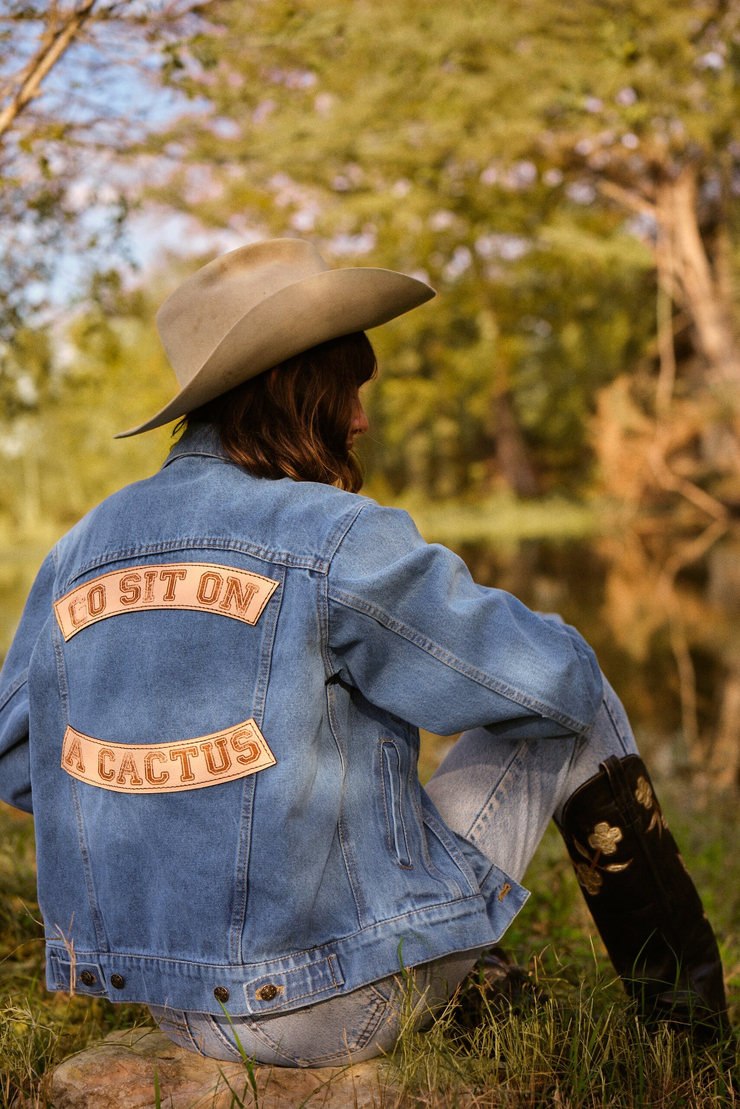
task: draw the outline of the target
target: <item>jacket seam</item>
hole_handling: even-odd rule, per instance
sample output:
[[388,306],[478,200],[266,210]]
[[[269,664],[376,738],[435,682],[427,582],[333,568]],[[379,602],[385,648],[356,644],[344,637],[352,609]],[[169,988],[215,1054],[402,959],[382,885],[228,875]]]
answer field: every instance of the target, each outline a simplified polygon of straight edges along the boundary
[[103,920],[98,908],[86,839],[83,815],[81,809],[76,780],[71,778],[71,790],[78,832],[80,853],[81,855],[89,906],[94,928],[102,951],[107,951],[108,945],[105,934]]
[[381,609],[359,598],[330,587],[329,596],[338,603],[371,617],[391,631],[428,653],[450,668],[520,705],[534,710],[548,719],[554,720],[579,733],[587,729],[591,722],[577,721],[544,702],[539,701],[518,690],[513,689],[464,662],[421,633],[390,616]]
[[[365,934],[431,911],[436,913],[450,907],[468,902],[472,903],[481,900],[480,889],[473,894],[441,901],[429,906],[413,909],[393,917],[385,918],[381,921],[326,942],[319,949],[315,947],[289,953],[285,956],[250,964],[212,963],[187,959],[180,959],[157,955],[144,955],[134,952],[98,950],[76,950],[76,958],[88,955],[98,957],[102,955],[108,958],[131,959],[172,964],[174,966],[186,966],[211,968],[217,971],[237,970],[247,972],[252,968],[258,969],[266,965],[269,967],[283,959],[293,959],[312,954],[354,939]],[[64,945],[48,937],[46,943],[48,948],[61,954],[65,952]],[[301,970],[322,962],[326,956],[322,956],[294,969]],[[274,973],[281,973],[269,969],[257,975],[252,981],[257,981]]]
[[[344,812],[344,789],[337,822],[337,828],[345,869],[352,893],[359,925],[362,926],[366,918],[366,907],[347,833]],[[327,679],[332,676],[328,651],[329,625],[329,613],[326,586],[327,579],[317,582],[317,603],[321,650]],[[325,687],[328,722],[340,757],[342,768],[342,781],[346,782],[347,761],[341,734],[341,729],[334,710],[333,691],[327,680]]]
[[[464,896],[463,891],[456,879],[441,872],[433,862],[429,847],[426,822],[420,800],[421,785],[418,776],[418,757],[419,745],[418,728],[415,728],[412,765],[409,770],[409,786],[414,810],[420,834],[424,862],[430,875],[453,889],[460,897]],[[468,881],[472,890],[477,883]],[[459,860],[454,856],[454,860],[459,867]],[[430,829],[440,843],[440,838]],[[442,844],[443,848],[450,854],[449,850]]]
[[369,502],[362,497],[359,504],[355,505],[344,515],[338,520],[333,531],[325,543],[323,560],[327,565],[327,570],[348,532],[361,512]]
[[29,668],[27,667],[7,688],[4,694],[0,695],[0,710],[4,709],[13,697],[23,686],[28,681]]
[[[422,816],[425,839],[429,834],[434,837],[449,857],[453,858],[458,868],[466,878],[469,888],[477,891],[478,884],[474,876],[471,876],[467,862],[459,851],[453,854],[448,843],[446,843],[435,822],[428,819],[427,815]],[[455,878],[441,873],[433,864],[430,857],[430,869],[449,886],[454,886],[462,899],[470,895],[464,893],[462,887]]]
[[[91,869],[83,817],[79,799],[76,780],[71,776],[69,781],[77,829],[78,843],[90,913],[97,941],[103,951],[109,950],[102,917],[97,903]],[[64,654],[60,640],[60,631],[56,625],[52,625],[52,642],[55,658],[62,711],[62,719],[65,726],[69,725],[70,716],[69,705],[69,692]]]
[[[170,453],[160,467],[161,470],[182,458],[191,457],[205,457],[212,458],[226,465],[236,466],[241,469],[238,465],[232,458],[220,454],[214,451],[190,449],[192,450],[185,450],[175,453]],[[177,443],[173,450],[176,450]]]
[[61,591],[54,594],[57,598],[63,596],[68,590],[71,584],[77,581],[90,571],[111,563],[138,558],[143,555],[165,554],[171,551],[194,550],[206,550],[233,551],[251,556],[264,561],[293,568],[313,570],[322,573],[328,572],[328,562],[317,557],[303,556],[294,556],[286,552],[278,552],[255,545],[221,537],[192,537],[122,548],[108,552],[82,564],[66,579]]
[[[326,577],[316,583],[316,615],[320,632],[318,636],[321,646],[322,660],[324,665],[326,700],[326,714],[339,757],[342,762],[342,781],[346,783],[347,763],[341,731],[334,710],[334,695],[329,681],[333,674],[328,646],[328,599],[326,595]],[[352,849],[349,845],[344,816],[344,789],[336,826],[348,883],[351,889],[359,926],[363,925],[365,918],[365,901],[362,890],[362,886],[357,877]]]
[[[236,886],[233,910],[229,931],[229,955],[241,962],[243,957],[242,944],[248,899],[248,873],[257,782],[257,776],[252,776],[251,781],[245,781],[241,812],[242,823],[240,829],[236,873]],[[253,715],[260,729],[263,724],[275,636],[284,593],[283,587],[271,608],[269,600],[263,633],[260,663],[253,705]],[[280,578],[280,585],[284,586],[285,573],[284,568]]]

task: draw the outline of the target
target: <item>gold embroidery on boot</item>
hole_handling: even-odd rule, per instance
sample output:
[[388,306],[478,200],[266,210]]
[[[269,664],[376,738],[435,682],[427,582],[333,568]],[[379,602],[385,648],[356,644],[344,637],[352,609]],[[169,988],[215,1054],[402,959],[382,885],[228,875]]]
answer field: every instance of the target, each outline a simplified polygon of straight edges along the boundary
[[640,776],[637,782],[637,786],[634,793],[637,802],[648,810],[654,809],[651,819],[646,831],[649,832],[657,828],[660,836],[662,831],[667,825],[661,809],[655,797],[650,784],[644,776]]
[[576,874],[579,882],[589,894],[594,895],[599,893],[603,883],[603,879],[600,873],[584,863],[576,863],[575,868]]
[[612,855],[616,853],[617,849],[617,845],[623,838],[622,830],[617,826],[611,826],[606,822],[600,822],[595,825],[593,832],[588,838],[589,845],[594,849],[606,855]]
[[652,789],[650,784],[644,776],[639,776],[637,783],[637,787],[634,794],[637,802],[649,810],[653,807],[654,801]]
[[660,811],[656,806],[656,810],[653,814],[649,824],[645,832],[649,832],[656,828],[658,829],[659,835],[662,835],[663,828],[667,827],[665,820]]
[[594,896],[600,892],[603,884],[603,878],[600,872],[621,873],[631,865],[632,859],[622,863],[611,863],[604,865],[598,865],[602,855],[607,856],[614,855],[617,851],[617,844],[623,840],[623,833],[621,827],[609,825],[605,820],[595,825],[593,831],[588,837],[588,844],[597,853],[592,857],[587,849],[573,837],[573,843],[576,849],[588,862],[584,863],[573,863],[579,883],[588,893]]

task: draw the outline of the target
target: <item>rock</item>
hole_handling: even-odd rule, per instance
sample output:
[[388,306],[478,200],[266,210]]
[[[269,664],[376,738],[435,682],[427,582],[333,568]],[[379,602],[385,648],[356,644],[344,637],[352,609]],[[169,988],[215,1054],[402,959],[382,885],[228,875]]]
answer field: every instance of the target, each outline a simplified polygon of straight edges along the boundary
[[[157,1070],[162,1109],[231,1109],[242,1104],[251,1109],[255,1101],[245,1068],[239,1063],[227,1063],[202,1057],[176,1046],[161,1032],[146,1028],[112,1033],[101,1042],[63,1062],[55,1069],[52,1080],[52,1109],[155,1109],[154,1075]],[[297,1109],[310,1097],[308,1109],[394,1109],[398,1104],[378,1059],[345,1068],[298,1069],[275,1067],[255,1067],[259,1109]]]

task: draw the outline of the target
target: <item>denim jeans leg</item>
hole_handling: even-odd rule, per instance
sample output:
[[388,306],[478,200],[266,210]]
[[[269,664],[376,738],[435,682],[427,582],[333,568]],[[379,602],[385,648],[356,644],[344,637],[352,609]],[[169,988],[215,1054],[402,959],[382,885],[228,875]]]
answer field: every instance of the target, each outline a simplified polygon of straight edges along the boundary
[[613,753],[620,757],[638,752],[623,706],[605,678],[603,700],[589,733],[583,737],[558,737],[511,741],[495,738],[483,727],[463,733],[425,788],[450,829],[472,842],[488,858],[520,882],[551,818],[558,821],[567,798],[582,784],[599,772],[599,764]]

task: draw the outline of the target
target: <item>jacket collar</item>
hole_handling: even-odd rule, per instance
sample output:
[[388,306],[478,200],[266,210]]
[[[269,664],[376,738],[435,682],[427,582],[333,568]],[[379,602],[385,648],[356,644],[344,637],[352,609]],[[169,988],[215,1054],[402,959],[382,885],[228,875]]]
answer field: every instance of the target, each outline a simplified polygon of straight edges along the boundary
[[221,444],[219,435],[214,425],[206,423],[195,423],[188,428],[174,446],[163,464],[163,468],[182,457],[197,455],[216,458],[222,460],[230,461],[229,457]]

